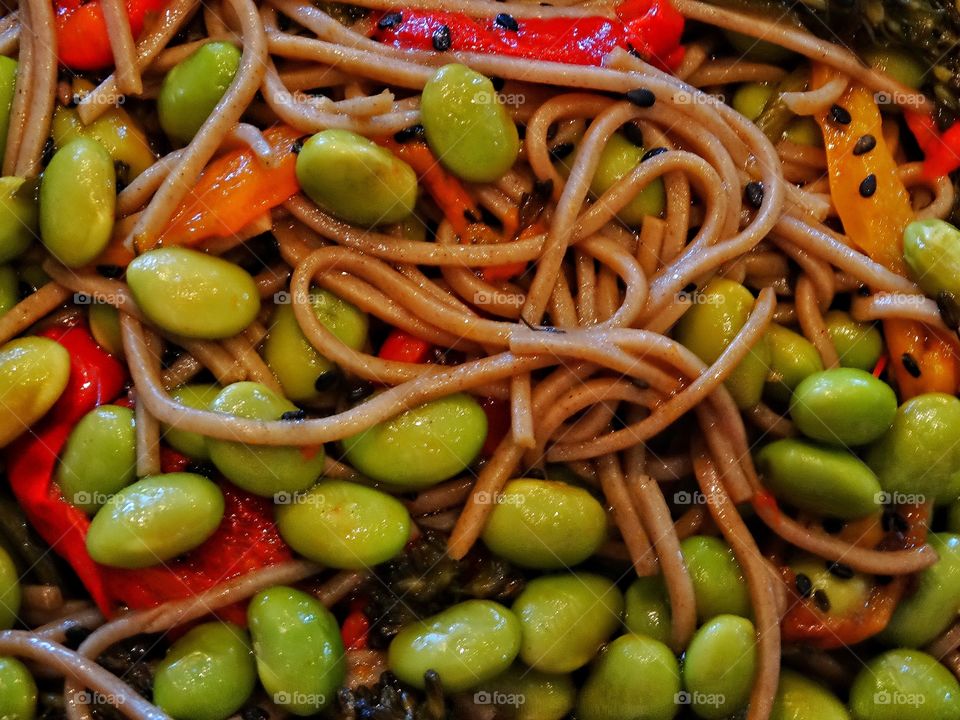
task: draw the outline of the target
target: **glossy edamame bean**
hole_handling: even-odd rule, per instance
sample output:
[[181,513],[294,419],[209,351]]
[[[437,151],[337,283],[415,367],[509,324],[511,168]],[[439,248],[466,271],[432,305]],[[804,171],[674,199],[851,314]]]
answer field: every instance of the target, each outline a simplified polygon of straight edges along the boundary
[[[279,493],[295,493],[309,488],[321,476],[325,463],[324,447],[256,446],[233,441],[207,438],[207,447],[210,459],[220,472],[233,483],[252,493],[263,496],[273,496]],[[256,382],[236,382],[222,389],[208,407],[211,411],[243,418],[261,420],[279,420],[287,413],[299,410],[295,405],[266,386]]]
[[809,117],[799,117],[790,121],[784,134],[784,139],[795,144],[817,147],[823,147],[823,135],[816,121]]
[[734,109],[749,120],[754,121],[758,119],[775,91],[774,83],[760,83],[752,82],[742,84],[737,88],[731,100],[731,104]]
[[850,720],[850,716],[845,706],[828,689],[816,682],[796,672],[782,668],[776,697],[770,718],[770,720]]
[[516,657],[520,646],[520,624],[512,612],[500,604],[485,600],[470,600],[453,606],[425,620],[414,622],[402,628],[390,644],[388,652],[388,668],[401,680],[420,688],[424,688],[424,674],[429,670],[439,672],[445,691],[458,692],[472,688],[495,677],[508,668]]
[[[210,459],[210,454],[206,438],[200,434],[178,429],[164,424],[162,427],[164,440],[174,449],[195,460],[206,461]],[[212,384],[187,384],[173,390],[170,395],[174,401],[189,408],[207,410],[223,389],[218,385]]]
[[440,67],[423,88],[421,99],[421,119],[428,144],[443,165],[456,175],[468,181],[484,183],[496,181],[511,168],[518,156],[520,145],[517,128],[500,99],[491,81],[485,76],[461,64],[451,64]]
[[756,635],[752,622],[742,617],[731,615],[718,615],[699,628],[693,637],[684,655],[683,682],[685,689],[689,692],[691,708],[699,717],[711,720],[728,717],[747,705],[756,670]]
[[[762,40],[734,31],[724,30],[723,34],[740,57],[748,60],[765,63],[781,64],[793,57],[795,53],[779,44]],[[769,19],[779,22],[782,18],[779,12]]]
[[473,397],[463,393],[456,393],[412,408],[393,418],[342,441],[346,460],[361,473],[375,480],[402,488],[421,488],[430,486],[452,477],[466,468],[480,452],[487,435],[487,420],[484,411]]
[[810,375],[796,387],[790,405],[790,415],[797,428],[807,437],[833,445],[854,446],[866,444],[880,437],[891,425],[897,410],[897,398],[891,387],[868,372],[853,368],[835,368]]
[[20,574],[13,560],[5,549],[0,546],[0,630],[11,628],[16,620],[21,604],[21,589],[19,580]]
[[178,720],[224,720],[241,708],[252,694],[256,681],[256,668],[247,632],[230,623],[210,622],[195,627],[174,643],[157,667],[154,677],[153,700],[158,707]]
[[113,405],[103,405],[86,414],[73,429],[62,452],[55,474],[55,480],[65,500],[88,514],[94,513],[114,494],[136,480],[136,432],[133,409]]
[[88,308],[88,319],[91,333],[98,344],[106,351],[117,356],[122,356],[123,352],[119,313],[115,307],[106,303],[94,302]]
[[531,479],[511,480],[496,497],[487,499],[495,504],[482,535],[485,544],[496,554],[524,567],[545,568],[557,568],[575,565],[591,557],[607,537],[607,522],[605,509],[587,490],[561,482]]
[[960,720],[960,684],[947,668],[930,655],[916,650],[890,650],[872,660],[858,673],[851,687],[849,704],[855,720]]
[[391,496],[369,487],[348,481],[323,480],[304,494],[286,497],[279,501],[276,510],[278,528],[285,541],[296,551],[306,557],[329,567],[344,568],[358,568],[369,567],[386,561],[398,554],[409,539],[411,519],[404,505]]
[[0,265],[0,317],[17,304],[20,300],[19,291],[19,286],[20,280],[14,268],[8,265]]
[[917,496],[917,502],[931,501],[941,503],[953,501],[960,496],[960,445],[956,441],[957,428],[960,428],[960,400],[953,396],[940,393],[929,393],[912,398],[900,406],[889,430],[870,447],[865,460],[876,473],[881,485],[887,492]]
[[[321,393],[317,389],[318,379],[335,370],[335,365],[312,346],[301,329],[290,304],[279,304],[274,309],[268,334],[263,346],[263,357],[281,384],[287,397],[296,402],[315,400]],[[323,289],[313,288],[310,295],[311,305],[318,320],[345,345],[355,350],[361,349],[367,341],[368,325],[367,315],[352,304]]]
[[9,129],[10,116],[15,89],[18,62],[12,58],[5,56],[0,56],[0,157],[4,157]]
[[875,324],[858,322],[851,317],[849,313],[833,309],[824,316],[828,333],[838,354],[841,366],[855,368],[867,371],[872,371],[883,352],[883,338]]
[[767,331],[766,338],[770,353],[770,372],[765,389],[766,393],[781,402],[789,401],[791,394],[800,382],[812,374],[823,370],[823,364],[819,352],[806,338],[790,329],[774,323]]
[[241,56],[240,50],[229,42],[211,42],[202,46],[170,70],[164,78],[157,101],[157,109],[161,127],[170,138],[180,144],[186,144],[192,139],[228,89],[239,67]]
[[503,673],[482,685],[474,695],[474,702],[495,706],[498,711],[497,718],[502,714],[512,720],[561,720],[568,715],[575,705],[576,689],[570,676],[565,674],[549,674],[515,664]]
[[921,572],[914,591],[900,601],[887,627],[881,636],[884,641],[893,646],[919,647],[925,646],[944,631],[955,619],[960,608],[960,535],[930,533],[927,541],[937,553],[938,561]]
[[926,80],[928,69],[908,50],[902,48],[884,47],[874,47],[863,51],[860,56],[873,68],[890,76],[908,87],[919,88]]
[[216,484],[203,476],[191,473],[170,473],[143,478],[112,496],[93,518],[86,539],[87,550],[95,561],[114,567],[133,568],[148,567],[173,558],[202,544],[219,527],[224,511],[224,498]]
[[41,179],[39,197],[39,225],[41,241],[59,261],[70,267],[78,267],[89,263],[106,248],[113,230],[116,199],[116,175],[113,160],[101,144],[92,139],[80,137],[68,143],[56,152],[44,171]]
[[612,582],[603,576],[587,573],[566,573],[538,577],[530,581],[515,601],[512,608],[522,627],[522,640],[520,656],[524,663],[543,672],[561,673],[570,672],[588,663],[600,647],[620,625],[624,602],[622,594]]
[[15,658],[11,657],[0,657],[0,716],[6,720],[33,720],[36,713],[38,691],[35,680],[24,664]]
[[767,444],[756,454],[755,461],[767,486],[775,495],[800,509],[823,516],[851,519],[862,517],[880,510],[881,486],[874,472],[858,458],[845,449],[825,446],[802,440],[787,438]]
[[252,322],[260,308],[259,294],[253,278],[236,264],[191,249],[173,247],[152,250],[138,256],[128,265],[126,280],[138,305],[148,320],[166,331],[189,338],[221,339],[236,335]]
[[8,176],[0,178],[0,262],[7,262],[19,256],[29,247],[39,231],[39,179],[26,180],[20,177]]
[[[591,180],[590,191],[593,197],[597,198],[634,170],[641,162],[645,152],[644,148],[633,143],[620,133],[614,133],[602,150],[595,172]],[[630,226],[640,225],[646,216],[658,217],[662,215],[665,205],[665,191],[662,180],[658,178],[642,188],[630,202],[615,215],[623,223]]]
[[854,573],[848,578],[846,573],[837,574],[830,571],[833,563],[811,556],[803,556],[790,563],[790,567],[797,577],[803,574],[809,581],[810,593],[821,592],[829,601],[829,614],[838,617],[850,617],[863,608],[868,601],[874,586],[872,578],[860,573]]
[[311,715],[318,712],[333,700],[337,689],[343,683],[346,673],[345,651],[336,618],[314,597],[292,587],[277,586],[260,592],[251,599],[247,612],[258,674],[264,688],[275,704],[296,715]]
[[304,143],[296,161],[296,175],[305,193],[320,207],[341,219],[365,227],[400,222],[410,215],[417,199],[418,183],[417,176],[411,167],[388,150],[362,136],[346,130],[330,129],[315,134]]
[[668,643],[671,637],[672,619],[668,593],[662,575],[638,577],[629,586],[625,594],[625,603],[624,624],[630,632],[650,637],[661,642]]
[[903,242],[903,256],[913,278],[917,283],[929,296],[936,298],[943,292],[952,294],[955,298],[960,298],[960,230],[944,220],[930,218],[911,222],[904,231]]
[[[674,337],[706,363],[713,363],[734,339],[747,320],[753,307],[754,299],[751,293],[742,285],[723,278],[716,278],[703,288],[694,304],[679,321]],[[760,401],[765,381],[769,373],[770,351],[766,339],[762,338],[752,349],[730,375],[725,384],[739,408],[744,409],[752,407]]]
[[579,695],[576,715],[579,720],[622,720],[627,717],[633,720],[671,720],[679,710],[676,701],[680,688],[680,672],[676,658],[666,645],[650,638],[633,634],[620,636],[609,644],[595,664]]
[[0,397],[4,398],[0,406],[0,447],[4,447],[47,413],[63,392],[69,379],[70,356],[61,344],[47,338],[28,336],[11,341],[0,347]]
[[747,617],[751,616],[751,608],[743,572],[729,545],[719,538],[704,536],[692,536],[681,541],[680,548],[694,587],[698,618],[702,623],[719,614],[729,614]]

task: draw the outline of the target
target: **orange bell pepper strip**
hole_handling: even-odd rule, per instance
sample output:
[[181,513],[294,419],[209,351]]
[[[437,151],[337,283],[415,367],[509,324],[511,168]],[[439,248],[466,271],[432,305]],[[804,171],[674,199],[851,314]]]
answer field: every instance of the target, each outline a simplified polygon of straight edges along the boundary
[[[816,118],[823,133],[829,173],[831,195],[846,234],[856,246],[873,260],[902,275],[907,275],[902,253],[903,230],[915,218],[908,193],[899,177],[896,163],[883,138],[880,113],[871,91],[852,83],[836,105],[849,114],[849,122],[839,122],[829,110],[818,114]],[[882,324],[901,401],[928,392],[954,393],[957,389],[960,370],[956,343],[947,335],[916,321],[904,320],[887,320]],[[811,88],[821,87],[834,76],[834,70],[815,63],[811,75]],[[857,145],[866,136],[871,136],[876,144]]]

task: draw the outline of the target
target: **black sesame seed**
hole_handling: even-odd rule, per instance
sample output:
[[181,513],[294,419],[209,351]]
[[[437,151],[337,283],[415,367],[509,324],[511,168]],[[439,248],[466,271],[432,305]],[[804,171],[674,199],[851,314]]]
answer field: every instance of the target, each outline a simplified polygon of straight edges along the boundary
[[494,22],[496,25],[502,28],[516,33],[519,29],[519,26],[515,18],[511,15],[507,13],[500,13],[496,15]]
[[280,420],[285,421],[301,421],[306,419],[307,415],[306,411],[302,409],[295,409],[297,410],[287,411],[281,415]]
[[745,194],[747,201],[752,208],[759,209],[764,201],[764,188],[762,182],[756,181],[748,183],[745,187]]
[[824,518],[821,523],[824,531],[830,534],[837,534],[843,529],[844,523],[837,518]]
[[876,175],[871,173],[859,184],[859,192],[862,197],[867,198],[872,197],[875,193],[877,189],[877,180]]
[[316,379],[314,385],[316,392],[323,392],[333,387],[339,379],[339,373],[335,369],[321,373]]
[[796,587],[797,591],[802,598],[806,598],[810,596],[813,589],[811,580],[806,574],[801,573],[796,575]]
[[827,595],[822,589],[818,589],[813,594],[813,599],[818,608],[823,612],[829,612],[831,608],[831,604]]
[[917,378],[921,376],[921,370],[913,356],[908,353],[904,353],[901,358],[901,361],[904,368],[912,377]]
[[859,138],[853,149],[853,155],[858,156],[868,153],[876,147],[876,140],[874,136],[870,134],[866,134]]
[[425,138],[425,128],[420,124],[416,124],[414,125],[403,129],[394,134],[394,139],[399,143],[406,143],[415,140]]
[[504,78],[498,77],[491,77],[490,79],[492,84],[495,91],[498,92],[502,91],[505,85],[506,81]]
[[941,291],[937,296],[936,300],[940,314],[944,322],[950,329],[955,330],[960,329],[960,302],[952,292],[946,291]]
[[372,394],[374,390],[372,383],[365,381],[357,381],[349,387],[346,394],[348,401],[353,402],[359,402]]
[[123,268],[117,265],[109,264],[104,264],[102,265],[97,265],[96,270],[98,274],[106,278],[114,279],[120,277],[123,273]]
[[432,38],[432,45],[437,52],[444,52],[450,49],[452,42],[451,31],[448,25],[442,25],[434,31]]
[[377,24],[378,28],[382,30],[393,28],[402,23],[403,18],[401,12],[395,12],[390,12],[381,17]]
[[575,148],[573,143],[568,142],[564,143],[561,143],[551,148],[549,152],[550,156],[555,160],[562,160],[571,154]]
[[303,148],[304,143],[302,139],[297,139],[292,143],[290,152],[295,155],[299,155]]
[[836,104],[833,104],[830,109],[830,117],[836,124],[847,125],[851,123],[852,118],[848,110]]
[[633,144],[639,147],[643,147],[644,141],[643,133],[639,126],[633,123],[628,123],[622,126],[621,131],[628,140]]
[[826,561],[826,566],[829,572],[836,577],[843,579],[851,579],[854,575],[854,571],[848,566],[842,563],[830,561]]
[[649,149],[644,153],[641,159],[641,162],[651,159],[661,154],[668,152],[668,148],[660,146]]
[[626,99],[633,104],[642,108],[648,108],[653,106],[656,100],[656,96],[651,90],[644,88],[636,88],[626,92]]

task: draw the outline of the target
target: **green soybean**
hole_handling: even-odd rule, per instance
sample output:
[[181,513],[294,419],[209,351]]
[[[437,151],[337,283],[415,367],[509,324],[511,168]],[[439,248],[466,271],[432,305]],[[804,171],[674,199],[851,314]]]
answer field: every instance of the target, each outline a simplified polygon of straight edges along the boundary
[[0,158],[5,155],[12,106],[15,90],[18,61],[6,56],[0,56]]
[[180,144],[186,144],[193,138],[228,89],[240,65],[241,53],[237,47],[228,42],[210,42],[202,46],[171,69],[164,78],[157,101],[157,110],[161,127],[170,138]]
[[960,534],[960,501],[955,501],[949,506],[947,514],[947,530],[951,533]]
[[[682,317],[677,326],[675,338],[707,364],[716,361],[746,323],[754,304],[754,298],[744,286],[723,278],[713,279],[698,295],[696,303]],[[760,400],[766,378],[769,374],[770,349],[764,337],[752,349],[734,370],[725,383],[738,407],[745,409],[755,406]]]
[[933,500],[939,503],[950,502],[960,497],[960,445],[956,441],[957,429],[960,425],[960,400],[950,395],[939,393],[928,393],[913,398],[899,406],[891,428],[870,447],[866,455],[866,461],[876,474],[883,489],[889,493],[912,495],[918,503]]
[[593,555],[607,537],[607,522],[605,509],[587,490],[556,481],[528,479],[519,479],[508,482],[500,496],[480,498],[495,504],[482,535],[485,544],[496,554],[522,566],[549,569],[576,565]]
[[629,633],[615,639],[600,656],[581,690],[576,713],[579,720],[671,720],[679,710],[676,703],[680,689],[680,672],[676,658],[667,646],[653,639]]
[[424,688],[424,674],[431,669],[440,675],[445,691],[459,692],[479,685],[495,677],[508,668],[516,657],[520,647],[520,623],[510,610],[495,602],[484,600],[470,600],[455,605],[432,617],[412,623],[401,629],[391,642],[388,651],[388,668],[401,680],[420,688]]
[[372,488],[347,481],[324,480],[303,494],[278,499],[276,514],[279,531],[286,542],[301,555],[330,567],[345,568],[360,568],[372,566],[390,559],[399,553],[409,539],[411,520],[404,505],[391,496]]
[[114,306],[105,303],[95,302],[90,305],[88,312],[88,319],[91,333],[99,345],[108,352],[117,356],[121,356],[123,352],[119,312]]
[[132,568],[148,567],[173,558],[202,544],[219,527],[224,511],[224,498],[218,486],[201,475],[189,473],[170,473],[144,478],[113,495],[92,519],[86,539],[87,550],[95,561],[115,567]]
[[38,691],[34,678],[23,663],[12,657],[0,657],[0,716],[6,720],[33,720],[36,713]]
[[901,600],[881,637],[888,644],[896,646],[920,647],[928,644],[944,631],[955,620],[960,607],[960,535],[930,534],[926,540],[937,553],[938,561],[920,573],[913,593]]
[[839,617],[851,617],[863,608],[868,601],[874,586],[874,579],[861,573],[854,573],[849,577],[839,575],[831,571],[833,563],[810,556],[804,556],[791,562],[790,567],[797,577],[803,575],[809,580],[810,593],[821,592],[829,601],[829,614]]
[[576,689],[569,675],[544,673],[533,669],[516,665],[484,684],[474,695],[474,703],[495,706],[498,716],[514,720],[561,720],[568,715],[575,705]]
[[0,265],[0,317],[17,304],[20,300],[19,291],[19,286],[20,280],[14,268],[8,265]]
[[[641,162],[645,152],[644,148],[633,143],[620,133],[614,133],[610,138],[600,154],[596,170],[591,180],[590,191],[593,198],[598,198],[635,169]],[[639,226],[647,216],[656,217],[662,215],[665,205],[665,190],[662,180],[658,178],[645,185],[627,204],[616,213],[617,219],[629,226]]]
[[163,710],[178,720],[224,720],[241,708],[252,694],[256,681],[256,669],[247,633],[237,626],[228,623],[210,622],[195,627],[174,643],[156,669],[153,687],[153,701]]
[[882,489],[874,472],[856,456],[844,449],[820,445],[808,441],[789,438],[769,443],[758,452],[755,459],[758,469],[763,475],[765,483],[775,495],[800,509],[820,515],[848,519],[863,517],[880,510]]
[[136,480],[136,434],[133,410],[115,405],[103,405],[86,414],[72,430],[61,456],[55,474],[55,480],[67,502],[87,513],[93,513],[103,505],[109,497]]
[[116,175],[113,161],[108,152],[95,140],[79,138],[67,144],[55,153],[42,175],[39,196],[39,225],[41,240],[48,250],[61,262],[70,267],[82,266],[94,260],[106,247],[112,235],[116,201]]
[[[318,380],[336,370],[335,365],[312,346],[301,329],[291,304],[279,304],[274,309],[267,337],[263,347],[263,356],[271,370],[280,382],[286,396],[295,402],[312,401],[320,396],[321,392],[317,390]],[[367,341],[368,325],[367,315],[352,304],[323,289],[313,288],[310,294],[310,303],[317,318],[324,327],[351,349],[360,350]]]
[[260,592],[252,598],[248,607],[249,626],[260,681],[275,704],[296,715],[311,715],[318,712],[333,700],[337,689],[343,683],[346,673],[345,653],[336,619],[315,597],[294,588],[278,586]]
[[0,178],[0,262],[7,262],[20,256],[31,244],[39,231],[39,181],[8,176]]
[[875,324],[858,322],[851,317],[848,312],[834,310],[827,313],[824,317],[828,333],[838,354],[841,366],[855,368],[867,371],[872,371],[883,352],[883,338]]
[[897,398],[891,387],[868,372],[853,368],[837,368],[816,373],[803,380],[795,389],[790,406],[790,415],[799,430],[809,438],[834,445],[855,446],[869,443],[881,436],[891,426],[897,410]]
[[684,561],[693,583],[698,618],[702,623],[719,614],[729,614],[747,617],[751,615],[751,606],[743,572],[729,545],[717,538],[706,536],[692,536],[683,540],[680,546]]
[[844,704],[825,687],[806,677],[788,669],[782,669],[780,680],[770,720],[850,720],[850,716]]
[[20,575],[13,560],[8,552],[0,546],[0,629],[10,629],[17,619],[21,603],[21,589],[19,579]]
[[332,129],[317,133],[305,142],[297,158],[296,175],[305,193],[320,207],[341,219],[365,227],[400,222],[410,215],[417,199],[418,181],[413,169],[386,149],[366,138],[346,130]]
[[689,694],[690,705],[697,715],[708,720],[716,720],[728,716],[747,706],[756,671],[756,636],[753,624],[745,618],[731,615],[718,615],[700,627],[693,637],[684,656],[683,683]]
[[238,334],[253,321],[260,308],[259,294],[253,278],[239,266],[223,259],[185,248],[163,248],[145,252],[132,261],[127,268],[127,282],[139,307],[150,322],[169,332],[189,338],[222,339]]
[[[199,434],[164,425],[162,427],[164,440],[176,450],[195,460],[206,461],[210,459],[210,454],[206,438]],[[172,400],[186,407],[201,410],[207,410],[222,390],[220,386],[212,384],[187,384],[175,389],[170,394]]]
[[913,278],[929,296],[936,298],[942,293],[947,293],[956,298],[960,298],[960,231],[948,222],[934,218],[913,221],[904,229],[903,242],[903,256]]
[[926,81],[928,68],[922,63],[908,50],[901,48],[883,47],[885,48],[875,47],[863,51],[860,55],[871,67],[893,78],[902,84],[912,88],[919,88]]
[[588,663],[596,654],[601,645],[619,628],[624,605],[623,595],[609,579],[598,575],[585,573],[566,573],[539,577],[531,580],[515,601],[512,608],[522,627],[522,641],[520,656],[524,663],[541,671],[555,673],[570,672]]
[[754,121],[760,116],[774,92],[774,85],[770,83],[745,83],[740,85],[734,93],[731,102],[733,108],[749,120]]
[[775,323],[770,326],[766,334],[766,339],[770,352],[770,371],[764,391],[778,401],[788,402],[794,389],[807,377],[824,369],[819,352],[805,337],[789,329]]
[[818,124],[812,117],[799,117],[790,121],[784,133],[784,139],[797,144],[816,147],[823,147],[823,136]]
[[517,128],[500,99],[489,78],[461,64],[450,64],[441,67],[425,85],[421,97],[421,119],[428,144],[443,165],[456,175],[468,181],[484,183],[496,181],[511,168],[518,156],[520,145]]
[[916,650],[891,650],[871,660],[858,674],[851,687],[849,704],[855,720],[958,720],[960,716],[960,684],[947,668],[930,655]]
[[[299,447],[250,445],[234,441],[207,438],[207,447],[210,459],[220,472],[233,483],[254,494],[271,497],[279,493],[293,493],[307,489],[318,479],[324,469],[325,457],[323,446],[297,448]],[[242,418],[260,420],[279,420],[285,413],[298,411],[295,405],[266,386],[256,382],[237,382],[222,389],[208,407],[211,411]]]
[[650,637],[661,642],[669,644],[671,639],[672,625],[669,598],[664,580],[661,575],[638,577],[629,586],[625,594],[624,624],[630,632]]
[[70,356],[63,346],[52,340],[40,337],[24,337],[8,342],[0,348],[0,397],[4,398],[0,406],[0,447],[4,447],[47,413],[63,392],[69,379],[70,365]]
[[485,413],[475,399],[463,393],[456,393],[410,409],[395,417],[342,441],[346,460],[361,473],[375,480],[398,487],[417,489],[430,486],[452,477],[467,468],[479,453],[486,439],[487,421]]

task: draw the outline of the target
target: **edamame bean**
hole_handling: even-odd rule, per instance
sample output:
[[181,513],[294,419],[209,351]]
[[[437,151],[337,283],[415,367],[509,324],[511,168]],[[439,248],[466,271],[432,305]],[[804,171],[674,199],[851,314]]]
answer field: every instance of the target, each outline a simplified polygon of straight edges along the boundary
[[8,342],[0,348],[0,397],[4,398],[0,406],[0,447],[4,447],[47,413],[63,392],[69,379],[70,363],[69,353],[58,342],[42,337],[24,337]]
[[[614,133],[602,150],[590,187],[591,195],[596,199],[633,171],[641,162],[645,152],[644,148],[633,143],[620,133]],[[644,186],[629,203],[616,213],[616,217],[627,226],[640,225],[646,216],[658,217],[662,215],[665,205],[665,191],[662,180],[658,178]]]
[[20,575],[13,560],[8,552],[0,546],[0,629],[8,629],[12,627],[17,618],[21,603],[21,589],[19,579]]
[[329,567],[346,568],[358,568],[369,567],[386,561],[398,554],[409,539],[411,520],[404,505],[391,496],[372,488],[347,481],[324,480],[304,494],[286,497],[276,508],[278,529],[286,542],[296,551],[306,557]]
[[672,619],[668,593],[662,575],[638,577],[629,586],[625,594],[625,605],[624,624],[630,632],[647,636],[664,643],[670,643],[672,627]]
[[848,577],[846,572],[837,572],[834,563],[810,556],[805,556],[790,563],[790,568],[798,578],[802,575],[809,581],[809,594],[823,593],[817,597],[826,597],[829,604],[828,613],[837,617],[849,617],[862,610],[868,601],[874,586],[872,578],[860,573],[853,573]]
[[496,554],[524,567],[545,568],[557,568],[575,565],[591,557],[607,537],[607,520],[604,508],[587,490],[561,482],[519,478],[508,483],[501,494],[487,500],[495,504],[482,535],[485,544]]
[[294,588],[278,586],[260,592],[251,599],[248,609],[249,624],[258,674],[263,686],[275,704],[296,715],[311,715],[318,712],[333,700],[337,689],[343,683],[346,672],[345,652],[336,619],[315,597]]
[[452,477],[466,468],[479,453],[486,438],[487,428],[486,414],[474,398],[463,393],[456,393],[413,408],[393,418],[342,441],[346,460],[361,473],[375,480],[402,488],[421,488],[430,486]]
[[486,705],[493,705],[498,709],[497,717],[503,716],[515,720],[561,720],[568,715],[575,705],[576,689],[569,675],[543,673],[533,669],[515,665],[500,675],[481,686],[480,690],[474,694],[474,702]]
[[876,474],[883,489],[888,492],[915,496],[917,503],[932,500],[938,503],[950,502],[960,497],[960,445],[956,441],[957,428],[960,428],[960,400],[950,395],[939,393],[929,393],[912,398],[900,406],[889,430],[869,448],[865,459]]
[[827,313],[824,317],[827,329],[839,357],[841,366],[855,368],[867,371],[872,371],[883,352],[883,339],[881,333],[874,324],[857,322],[845,311],[834,310]]
[[909,51],[903,48],[883,47],[872,47],[860,53],[861,57],[873,68],[912,88],[919,88],[926,80],[928,69]]
[[940,293],[948,293],[960,299],[960,231],[948,222],[935,218],[912,221],[904,230],[903,243],[903,256],[913,278],[930,297],[937,298]]
[[517,655],[520,645],[520,623],[510,610],[495,602],[484,600],[470,600],[453,606],[425,620],[412,623],[401,629],[391,642],[388,651],[388,667],[401,680],[420,688],[424,688],[424,675],[429,669],[439,673],[445,691],[458,692],[472,688],[495,677],[509,667]]
[[538,577],[531,580],[515,601],[512,608],[522,627],[522,640],[520,656],[524,663],[543,672],[561,673],[570,672],[588,663],[596,654],[600,647],[620,625],[620,618],[624,605],[623,595],[609,579],[598,575],[586,573],[567,573]]
[[815,681],[788,669],[782,669],[779,685],[770,720],[850,720],[850,716],[845,706],[827,689]]
[[[686,312],[677,325],[675,338],[707,364],[716,361],[746,323],[754,304],[754,298],[744,286],[723,278],[715,278],[703,289],[694,305]],[[729,376],[725,384],[739,408],[746,409],[755,406],[760,400],[765,381],[769,373],[770,351],[766,339],[762,338],[752,349]]]
[[733,108],[750,121],[754,121],[759,118],[767,103],[773,95],[775,86],[771,83],[745,83],[740,85],[734,93],[731,102]]
[[[233,441],[207,438],[207,447],[210,459],[220,472],[233,483],[254,494],[270,497],[280,493],[295,493],[309,488],[320,476],[326,463],[323,446],[303,447],[249,445]],[[237,382],[221,390],[208,407],[211,411],[243,418],[261,420],[280,420],[285,413],[298,411],[295,405],[266,386],[256,382]]]
[[626,717],[635,720],[671,720],[677,713],[676,699],[680,690],[680,672],[676,658],[667,646],[653,639],[629,633],[615,639],[600,656],[581,690],[577,705],[577,717],[581,720],[621,720]]
[[765,335],[770,352],[770,372],[765,389],[766,393],[781,402],[788,402],[794,389],[806,378],[812,374],[823,370],[822,360],[818,351],[805,337],[785,327],[774,323],[770,327]]
[[36,179],[27,180],[19,177],[0,177],[0,262],[7,262],[19,256],[29,247],[39,231],[39,206],[38,201],[40,182]]
[[897,398],[891,387],[868,372],[853,368],[837,368],[816,373],[806,378],[796,387],[790,405],[790,415],[799,430],[807,437],[833,445],[854,446],[866,444],[878,438],[891,426],[897,410]]
[[[206,461],[210,459],[210,454],[206,438],[200,434],[178,429],[164,424],[162,427],[165,441],[176,450],[195,460]],[[222,390],[220,386],[212,384],[188,384],[175,389],[169,394],[174,401],[189,408],[207,410]]]
[[851,687],[849,704],[855,720],[958,720],[960,716],[960,684],[952,674],[932,656],[916,650],[891,650],[871,660],[858,674]]
[[18,61],[6,56],[0,56],[0,157],[4,157],[9,129],[10,117],[15,90]]
[[41,240],[48,250],[61,262],[70,267],[78,267],[89,263],[106,248],[113,230],[116,199],[116,175],[113,160],[101,144],[88,138],[81,137],[69,142],[56,152],[44,171],[41,179],[39,197],[39,225]]
[[788,125],[784,134],[784,139],[797,144],[815,147],[823,147],[823,135],[816,121],[809,117],[799,117],[792,120]]
[[0,265],[0,317],[17,304],[20,300],[19,293],[19,278],[14,268],[8,265]]
[[[322,394],[317,389],[318,381],[321,377],[336,371],[335,365],[312,346],[301,329],[290,304],[279,304],[274,309],[268,334],[263,347],[263,357],[281,384],[287,397],[295,402],[312,401]],[[351,349],[360,350],[367,341],[368,323],[367,315],[352,304],[323,289],[313,288],[310,294],[311,305],[317,318],[325,328]]]
[[947,530],[951,533],[960,534],[960,501],[955,501],[949,506],[947,517]]
[[722,539],[706,536],[692,536],[681,541],[680,548],[694,587],[698,618],[702,623],[719,614],[729,614],[747,617],[751,615],[751,607],[744,576],[731,548]]
[[443,165],[456,175],[468,181],[484,183],[496,181],[511,168],[518,156],[520,145],[517,128],[501,102],[491,81],[483,75],[461,64],[451,64],[441,67],[425,85],[421,98],[421,119],[428,144]]
[[229,87],[239,67],[241,56],[240,50],[229,42],[211,42],[202,46],[171,69],[164,78],[157,102],[157,109],[161,127],[171,139],[181,144],[187,144],[199,130]]
[[693,637],[684,655],[683,678],[684,687],[688,691],[691,708],[699,717],[711,720],[728,717],[747,705],[756,670],[756,636],[753,624],[745,618],[731,615],[718,615],[699,628]]
[[13,657],[0,657],[0,716],[6,720],[33,720],[35,716],[38,692],[35,680],[24,664]]
[[148,567],[173,558],[202,544],[219,527],[224,511],[224,497],[215,483],[200,475],[189,473],[170,473],[143,478],[112,496],[93,518],[86,539],[87,550],[95,561],[114,567],[133,568]]
[[260,308],[259,294],[253,278],[237,265],[222,259],[189,249],[172,247],[152,250],[142,254],[132,261],[127,268],[127,282],[137,303],[149,321],[169,332],[189,338],[220,339],[236,335],[252,322]]
[[296,163],[296,175],[305,193],[320,207],[343,220],[365,227],[400,222],[412,213],[417,197],[418,183],[416,174],[410,166],[387,150],[367,138],[346,130],[330,129],[315,134],[304,143]]
[[845,449],[824,446],[803,440],[787,438],[766,445],[757,454],[755,460],[759,471],[763,474],[765,483],[775,495],[800,509],[820,515],[848,519],[863,517],[880,510],[881,486],[874,472],[858,458]]
[[[795,53],[778,43],[759,40],[751,35],[747,35],[734,31],[724,30],[723,34],[740,57],[748,60],[765,63],[781,64],[793,57]],[[789,18],[784,18],[778,13],[770,18],[778,23],[782,20],[786,25]]]
[[943,632],[955,619],[960,608],[960,535],[929,534],[927,540],[937,553],[938,561],[920,573],[914,592],[901,600],[881,637],[887,643],[897,646],[918,647],[925,646]]
[[247,632],[230,623],[210,622],[195,627],[174,643],[158,666],[154,677],[153,701],[163,710],[178,720],[223,720],[233,714],[245,704],[252,693],[256,682],[256,669]]
[[67,502],[89,514],[96,512],[111,496],[134,481],[136,477],[136,435],[134,413],[131,409],[114,405],[103,405],[86,414],[73,429],[63,450],[55,474],[55,480]]
[[88,319],[91,333],[99,345],[108,352],[114,355],[121,356],[123,352],[119,313],[115,307],[105,303],[95,302],[90,305],[88,312]]

